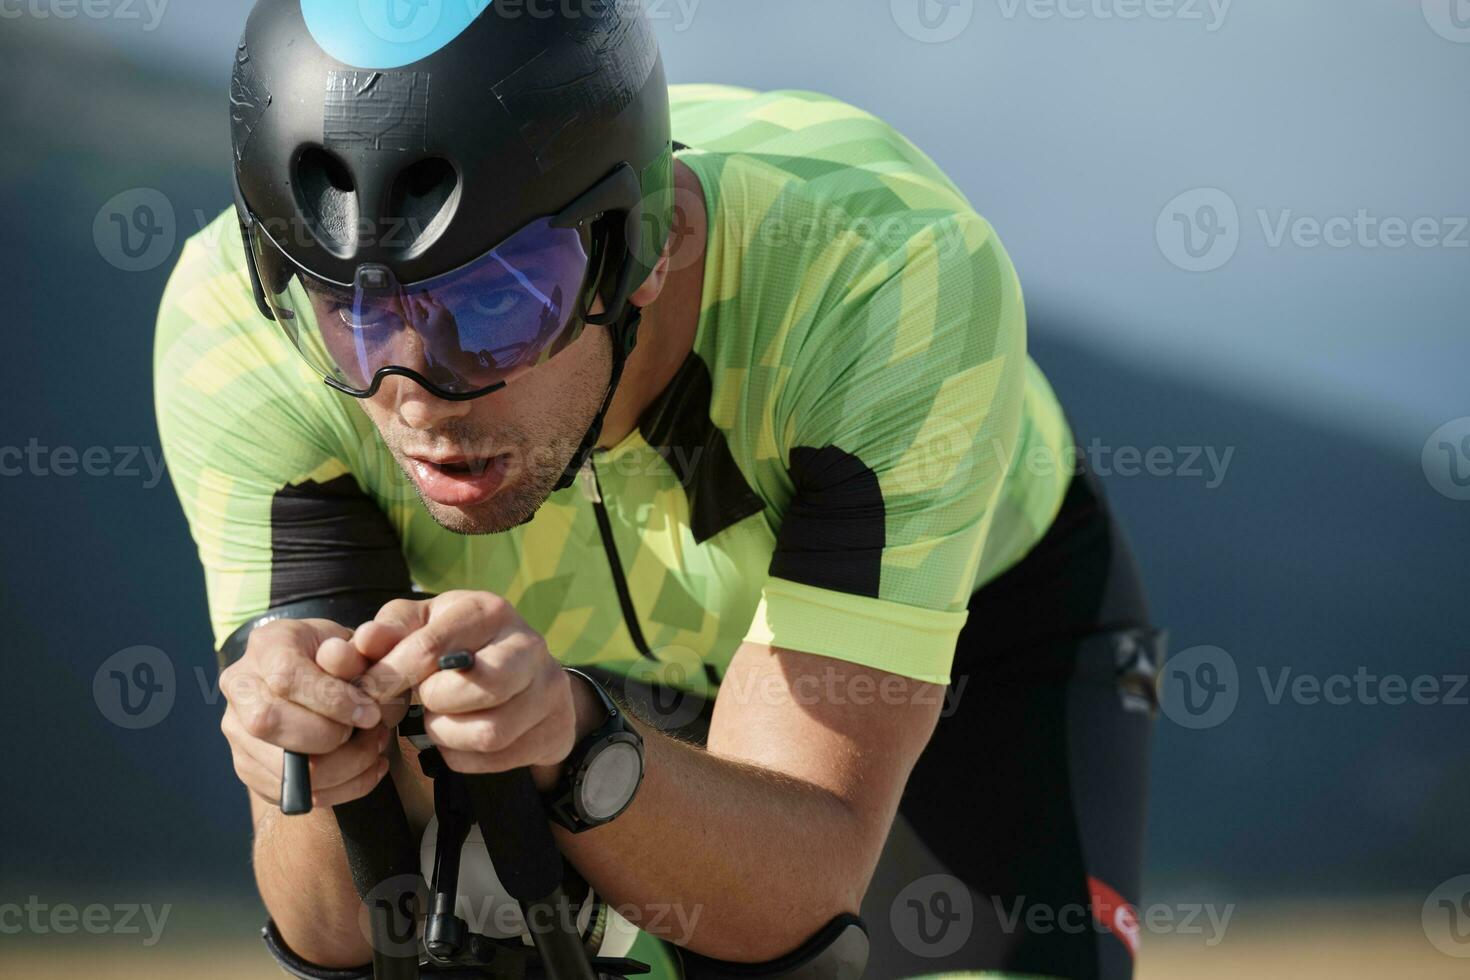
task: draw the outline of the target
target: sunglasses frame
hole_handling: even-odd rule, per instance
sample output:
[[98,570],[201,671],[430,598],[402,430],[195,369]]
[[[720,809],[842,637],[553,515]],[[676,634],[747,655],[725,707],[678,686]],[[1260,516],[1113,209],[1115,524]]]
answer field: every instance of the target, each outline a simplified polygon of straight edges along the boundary
[[[579,310],[573,315],[581,317],[584,325],[613,327],[622,322],[632,292],[641,284],[632,282],[634,263],[629,259],[642,245],[644,203],[641,184],[633,167],[625,162],[555,215],[532,218],[524,227],[544,219],[554,228],[588,228],[588,262],[579,291]],[[329,376],[323,376],[324,384],[354,398],[367,399],[376,395],[386,377],[400,376],[409,378],[437,397],[449,401],[468,401],[499,391],[509,383],[505,381],[465,393],[450,392],[438,386],[413,369],[391,365],[378,369],[367,389],[356,389]],[[264,225],[251,211],[239,185],[238,172],[232,171],[235,200],[247,265],[257,308],[269,320],[277,322],[275,311],[267,298],[251,241],[256,224]],[[600,238],[592,229],[612,214],[623,214],[627,251],[622,254],[621,268],[609,296],[602,289],[609,257],[617,258],[615,224]],[[286,253],[262,227],[261,234],[268,238],[283,257],[298,272],[314,280],[344,291],[355,291],[358,285],[339,283],[317,276]],[[604,295],[605,311],[597,314],[587,312],[593,298]],[[366,262],[358,267],[357,276],[386,267]],[[461,268],[482,260],[482,255]]]

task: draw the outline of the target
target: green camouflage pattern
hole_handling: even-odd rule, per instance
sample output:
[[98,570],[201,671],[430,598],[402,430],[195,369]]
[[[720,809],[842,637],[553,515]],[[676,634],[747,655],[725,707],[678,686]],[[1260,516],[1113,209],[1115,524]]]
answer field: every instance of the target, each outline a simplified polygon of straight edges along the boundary
[[[1072,468],[1071,433],[1047,381],[1027,356],[1024,306],[1017,276],[995,233],[930,159],[890,127],[858,108],[809,91],[758,92],[722,86],[674,86],[672,105],[678,155],[703,185],[711,220],[703,304],[694,348],[711,381],[708,415],[761,509],[697,543],[686,490],[662,454],[638,430],[595,462],[637,615],[655,658],[640,657],[623,619],[586,483],[555,494],[529,524],[502,535],[471,537],[445,531],[432,520],[353,399],[327,389],[255,307],[233,210],[189,240],[161,304],[155,354],[157,412],[167,460],[203,563],[216,642],[267,609],[271,589],[271,502],[280,488],[349,475],[392,521],[416,585],[426,591],[487,590],[506,597],[567,664],[596,665],[709,694],[743,640],[818,654],[945,684],[970,594],[1024,556],[1057,514]],[[788,466],[792,448],[835,446],[862,459],[882,488],[884,533],[877,595],[856,595],[768,574],[782,520],[798,495]]]

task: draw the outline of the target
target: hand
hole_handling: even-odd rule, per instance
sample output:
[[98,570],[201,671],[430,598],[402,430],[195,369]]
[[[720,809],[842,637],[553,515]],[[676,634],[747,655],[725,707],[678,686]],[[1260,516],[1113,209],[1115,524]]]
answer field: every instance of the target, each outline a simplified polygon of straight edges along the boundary
[[[353,646],[366,660],[375,661],[360,683],[380,700],[392,698],[415,686],[425,709],[425,729],[451,769],[464,773],[500,772],[529,766],[544,789],[555,781],[559,768],[581,736],[596,726],[600,705],[589,688],[573,684],[538,633],[530,628],[507,601],[490,593],[458,591],[421,601],[397,600],[384,606],[373,623],[362,625],[353,638]],[[442,655],[458,651],[472,651],[476,660],[470,669],[441,671],[437,662]]]
[[237,776],[255,795],[278,806],[285,749],[310,754],[314,806],[330,806],[358,799],[372,790],[387,771],[390,730],[384,723],[384,709],[349,682],[368,666],[346,642],[351,632],[325,620],[279,620],[258,628],[251,635],[244,657],[221,673],[221,691],[228,703],[220,726],[231,747]]

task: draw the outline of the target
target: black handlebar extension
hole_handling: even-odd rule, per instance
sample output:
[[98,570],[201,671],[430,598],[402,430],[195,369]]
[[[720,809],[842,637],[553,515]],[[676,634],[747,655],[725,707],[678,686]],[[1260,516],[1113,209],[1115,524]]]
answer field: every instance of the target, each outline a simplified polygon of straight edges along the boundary
[[364,902],[369,918],[375,980],[417,980],[419,975],[417,923],[419,896],[426,889],[416,860],[418,852],[397,789],[391,778],[386,776],[365,798],[333,807],[356,890]]

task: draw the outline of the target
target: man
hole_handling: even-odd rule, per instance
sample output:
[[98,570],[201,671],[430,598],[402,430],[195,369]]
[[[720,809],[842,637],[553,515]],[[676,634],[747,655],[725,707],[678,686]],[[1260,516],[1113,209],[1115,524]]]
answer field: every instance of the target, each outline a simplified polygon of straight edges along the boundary
[[[537,16],[512,5],[446,5],[431,31],[404,35],[361,20],[358,4],[260,0],[237,56],[231,103],[237,206],[188,245],[162,302],[156,356],[158,412],[168,459],[203,562],[217,644],[239,646],[223,676],[224,729],[252,803],[257,880],[281,955],[299,970],[359,969],[370,957],[329,806],[361,798],[391,771],[415,829],[429,823],[433,793],[392,732],[408,696],[424,704],[426,733],[452,769],[473,774],[528,766],[549,798],[566,798],[569,766],[608,718],[599,681],[562,670],[572,664],[714,699],[702,746],[639,719],[644,777],[611,811],[555,832],[569,860],[609,903],[632,913],[672,902],[701,913],[680,943],[708,957],[752,963],[782,956],[838,914],[866,909],[877,976],[963,965],[1065,976],[1129,976],[1136,935],[1117,907],[1138,900],[1153,640],[1133,563],[1090,478],[1076,471],[1071,433],[1045,378],[1027,357],[1020,284],[994,233],[924,154],[870,114],[813,93],[668,86],[648,24],[622,4]],[[947,869],[948,896],[873,874],[899,826]],[[287,819],[277,811],[284,750],[310,754],[315,812]],[[1074,928],[1037,926],[1028,906],[1083,910]],[[440,656],[472,651],[470,670],[440,671]],[[241,635],[269,609],[286,617]]]

